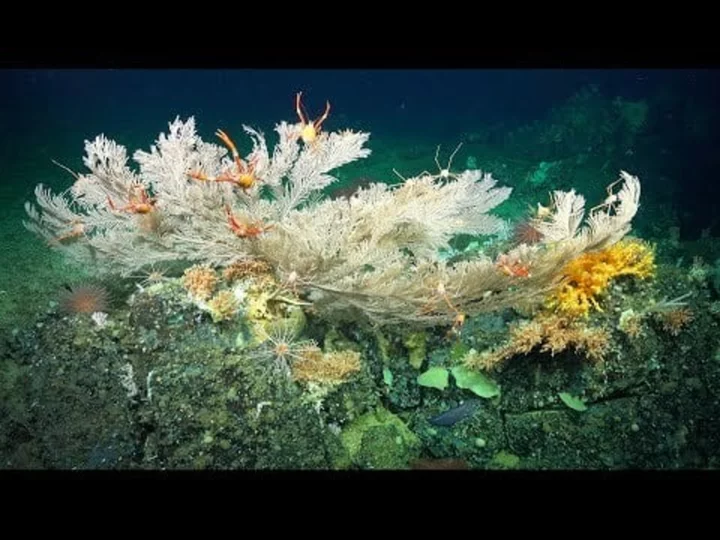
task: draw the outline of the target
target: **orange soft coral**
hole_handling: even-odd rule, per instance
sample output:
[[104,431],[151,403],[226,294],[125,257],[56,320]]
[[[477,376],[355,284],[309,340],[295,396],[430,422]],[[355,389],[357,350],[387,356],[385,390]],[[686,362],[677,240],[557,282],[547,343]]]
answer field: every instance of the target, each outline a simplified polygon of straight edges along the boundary
[[515,356],[526,355],[534,350],[554,356],[562,351],[571,350],[593,361],[602,362],[610,346],[610,334],[607,329],[588,326],[585,322],[554,314],[542,314],[533,319],[512,326],[509,338],[505,343],[492,349],[478,353],[472,349],[463,359],[464,365],[471,369],[486,370],[497,369],[507,360]]
[[550,305],[558,311],[570,316],[587,316],[592,308],[602,311],[597,299],[605,292],[611,280],[619,276],[632,275],[642,279],[652,276],[655,272],[654,251],[647,243],[637,239],[626,239],[602,250],[585,253],[568,263],[564,270],[565,280],[558,290],[554,292],[550,299]]

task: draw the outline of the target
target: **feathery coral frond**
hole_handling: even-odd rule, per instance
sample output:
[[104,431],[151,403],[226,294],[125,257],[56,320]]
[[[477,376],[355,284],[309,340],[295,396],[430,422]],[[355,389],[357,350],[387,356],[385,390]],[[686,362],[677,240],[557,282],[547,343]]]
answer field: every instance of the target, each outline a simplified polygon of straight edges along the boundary
[[[351,131],[323,132],[307,145],[299,136],[300,125],[282,122],[274,128],[279,140],[271,148],[262,132],[243,125],[253,150],[239,162],[222,146],[201,140],[193,117],[185,121],[176,118],[148,151],[139,150],[132,155],[136,167],[131,169],[125,148],[101,135],[85,145],[87,174],[78,176],[68,192],[55,195],[41,185],[35,191],[36,204],[26,203],[28,229],[100,271],[117,272],[128,275],[163,262],[226,266],[239,261],[263,261],[282,283],[290,283],[315,303],[316,312],[334,318],[363,316],[379,324],[410,322],[422,325],[449,324],[476,313],[537,302],[560,281],[565,263],[584,252],[608,246],[626,235],[639,205],[640,184],[636,177],[622,171],[619,179],[608,188],[608,198],[585,217],[585,199],[574,192],[553,192],[551,209],[533,222],[543,239],[534,245],[521,245],[493,260],[485,255],[453,265],[438,256],[456,234],[494,235],[505,229],[505,223],[491,212],[511,195],[511,187],[499,187],[491,174],[475,170],[444,176],[421,174],[398,185],[371,184],[348,198],[320,200],[319,192],[337,179],[331,173],[338,167],[370,155],[367,133]],[[244,163],[252,163],[253,180],[242,187],[212,179],[229,178]]]

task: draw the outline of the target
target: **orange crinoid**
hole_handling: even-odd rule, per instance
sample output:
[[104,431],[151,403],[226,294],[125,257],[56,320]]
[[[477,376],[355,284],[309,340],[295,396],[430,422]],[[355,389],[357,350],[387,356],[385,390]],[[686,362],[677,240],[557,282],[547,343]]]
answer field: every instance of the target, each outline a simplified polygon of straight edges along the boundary
[[640,239],[625,239],[605,249],[585,253],[569,262],[563,272],[565,279],[563,283],[551,296],[549,300],[550,306],[561,312],[571,316],[588,316],[591,307],[601,311],[598,299],[606,290],[611,281],[616,277],[632,275],[642,279],[650,277],[655,273],[654,249]]

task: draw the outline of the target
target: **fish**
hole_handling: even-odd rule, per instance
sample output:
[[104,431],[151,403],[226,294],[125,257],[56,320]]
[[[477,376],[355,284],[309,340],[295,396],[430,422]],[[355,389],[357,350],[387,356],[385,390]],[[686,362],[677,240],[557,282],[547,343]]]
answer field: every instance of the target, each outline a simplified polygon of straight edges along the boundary
[[430,419],[429,422],[434,425],[439,426],[451,426],[460,421],[472,416],[482,401],[478,399],[469,399],[461,404],[446,411]]

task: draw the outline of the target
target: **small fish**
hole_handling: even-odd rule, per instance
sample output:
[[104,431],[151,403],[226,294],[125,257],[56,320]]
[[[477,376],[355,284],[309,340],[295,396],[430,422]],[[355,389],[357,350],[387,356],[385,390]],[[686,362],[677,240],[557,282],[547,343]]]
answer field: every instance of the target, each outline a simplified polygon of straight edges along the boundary
[[473,415],[475,411],[482,401],[478,399],[470,399],[457,406],[452,408],[429,420],[430,423],[437,426],[450,426]]

